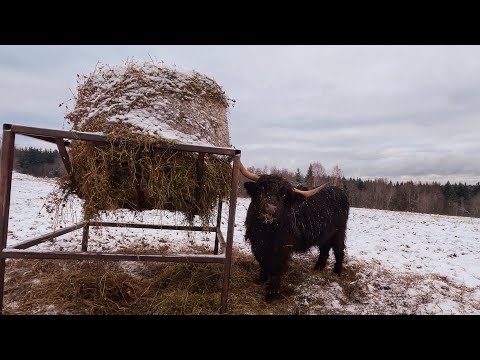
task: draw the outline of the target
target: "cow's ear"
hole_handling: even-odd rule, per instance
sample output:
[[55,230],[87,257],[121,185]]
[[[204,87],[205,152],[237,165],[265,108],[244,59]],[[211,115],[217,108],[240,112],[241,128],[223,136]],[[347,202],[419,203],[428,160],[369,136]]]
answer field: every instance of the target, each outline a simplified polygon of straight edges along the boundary
[[249,181],[244,183],[244,187],[247,191],[248,195],[253,196],[256,190],[257,186],[256,182],[253,182]]

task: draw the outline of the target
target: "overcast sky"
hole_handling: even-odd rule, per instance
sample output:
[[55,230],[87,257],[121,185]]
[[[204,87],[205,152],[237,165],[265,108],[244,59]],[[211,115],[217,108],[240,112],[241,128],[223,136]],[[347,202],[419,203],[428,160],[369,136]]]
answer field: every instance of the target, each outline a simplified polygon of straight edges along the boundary
[[[338,165],[347,177],[384,177],[394,180],[479,182],[480,175],[480,46],[219,46],[0,46],[0,122],[42,127],[70,129],[64,120],[65,108],[58,105],[76,93],[76,74],[89,74],[98,62],[114,65],[123,63],[128,57],[146,61],[151,57],[167,64],[195,70],[214,79],[237,104],[230,111],[230,132],[232,144],[242,151],[242,162],[247,166],[275,166],[305,173],[310,162],[320,161],[329,173],[334,165]],[[32,143],[29,138],[19,137],[18,144],[41,146],[42,142]]]

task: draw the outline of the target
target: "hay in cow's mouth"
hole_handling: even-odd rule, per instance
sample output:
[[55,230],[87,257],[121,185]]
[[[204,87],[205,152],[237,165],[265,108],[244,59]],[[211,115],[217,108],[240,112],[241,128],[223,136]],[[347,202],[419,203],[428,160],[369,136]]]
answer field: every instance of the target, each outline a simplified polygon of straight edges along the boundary
[[275,220],[275,217],[270,213],[264,213],[263,215],[262,213],[263,223],[268,225],[272,224]]

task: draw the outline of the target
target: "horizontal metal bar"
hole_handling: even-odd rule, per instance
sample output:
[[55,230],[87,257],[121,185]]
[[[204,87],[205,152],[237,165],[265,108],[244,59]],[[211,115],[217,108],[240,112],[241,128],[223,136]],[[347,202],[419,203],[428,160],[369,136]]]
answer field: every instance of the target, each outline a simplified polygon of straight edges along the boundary
[[7,249],[26,249],[30,247],[41,243],[50,239],[52,239],[84,227],[88,222],[83,222],[58,230],[52,232],[30,240],[27,240],[16,245],[15,246],[7,247]]
[[71,131],[52,129],[39,128],[13,124],[4,124],[4,129],[11,129],[11,131],[17,134],[32,136],[38,136],[58,138],[63,138],[81,140],[85,140],[101,142],[108,142],[106,136],[100,134],[83,132]]
[[63,251],[23,250],[7,248],[0,252],[0,258],[45,259],[87,260],[101,260],[124,261],[166,262],[210,263],[225,263],[225,255],[202,255],[190,254],[168,255],[146,254],[130,254],[116,253],[94,252],[69,252]]
[[[44,137],[63,138],[108,143],[110,142],[105,135],[88,132],[68,131],[62,130],[38,128],[12,124],[4,124],[4,129],[10,129],[13,133],[30,136],[37,137],[39,136]],[[240,154],[241,150],[224,147],[215,147],[195,145],[177,144],[167,144],[159,142],[160,143],[144,144],[156,148],[168,149],[191,152],[208,153],[233,156]]]
[[240,150],[236,149],[220,147],[214,147],[195,145],[179,144],[175,144],[171,145],[162,143],[155,143],[151,145],[156,148],[177,150],[180,151],[194,152],[203,153],[208,153],[213,154],[234,156],[240,152]]
[[211,227],[189,226],[163,225],[144,224],[132,223],[103,222],[96,221],[90,221],[90,226],[118,227],[142,228],[153,229],[175,230],[196,231],[201,231],[216,232],[216,227]]

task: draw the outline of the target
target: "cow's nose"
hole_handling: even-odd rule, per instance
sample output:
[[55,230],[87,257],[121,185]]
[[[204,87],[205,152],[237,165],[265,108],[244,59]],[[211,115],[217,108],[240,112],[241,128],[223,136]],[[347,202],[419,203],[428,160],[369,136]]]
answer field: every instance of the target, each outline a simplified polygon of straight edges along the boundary
[[267,214],[268,213],[274,215],[276,211],[277,207],[276,206],[271,204],[267,204],[266,207]]

